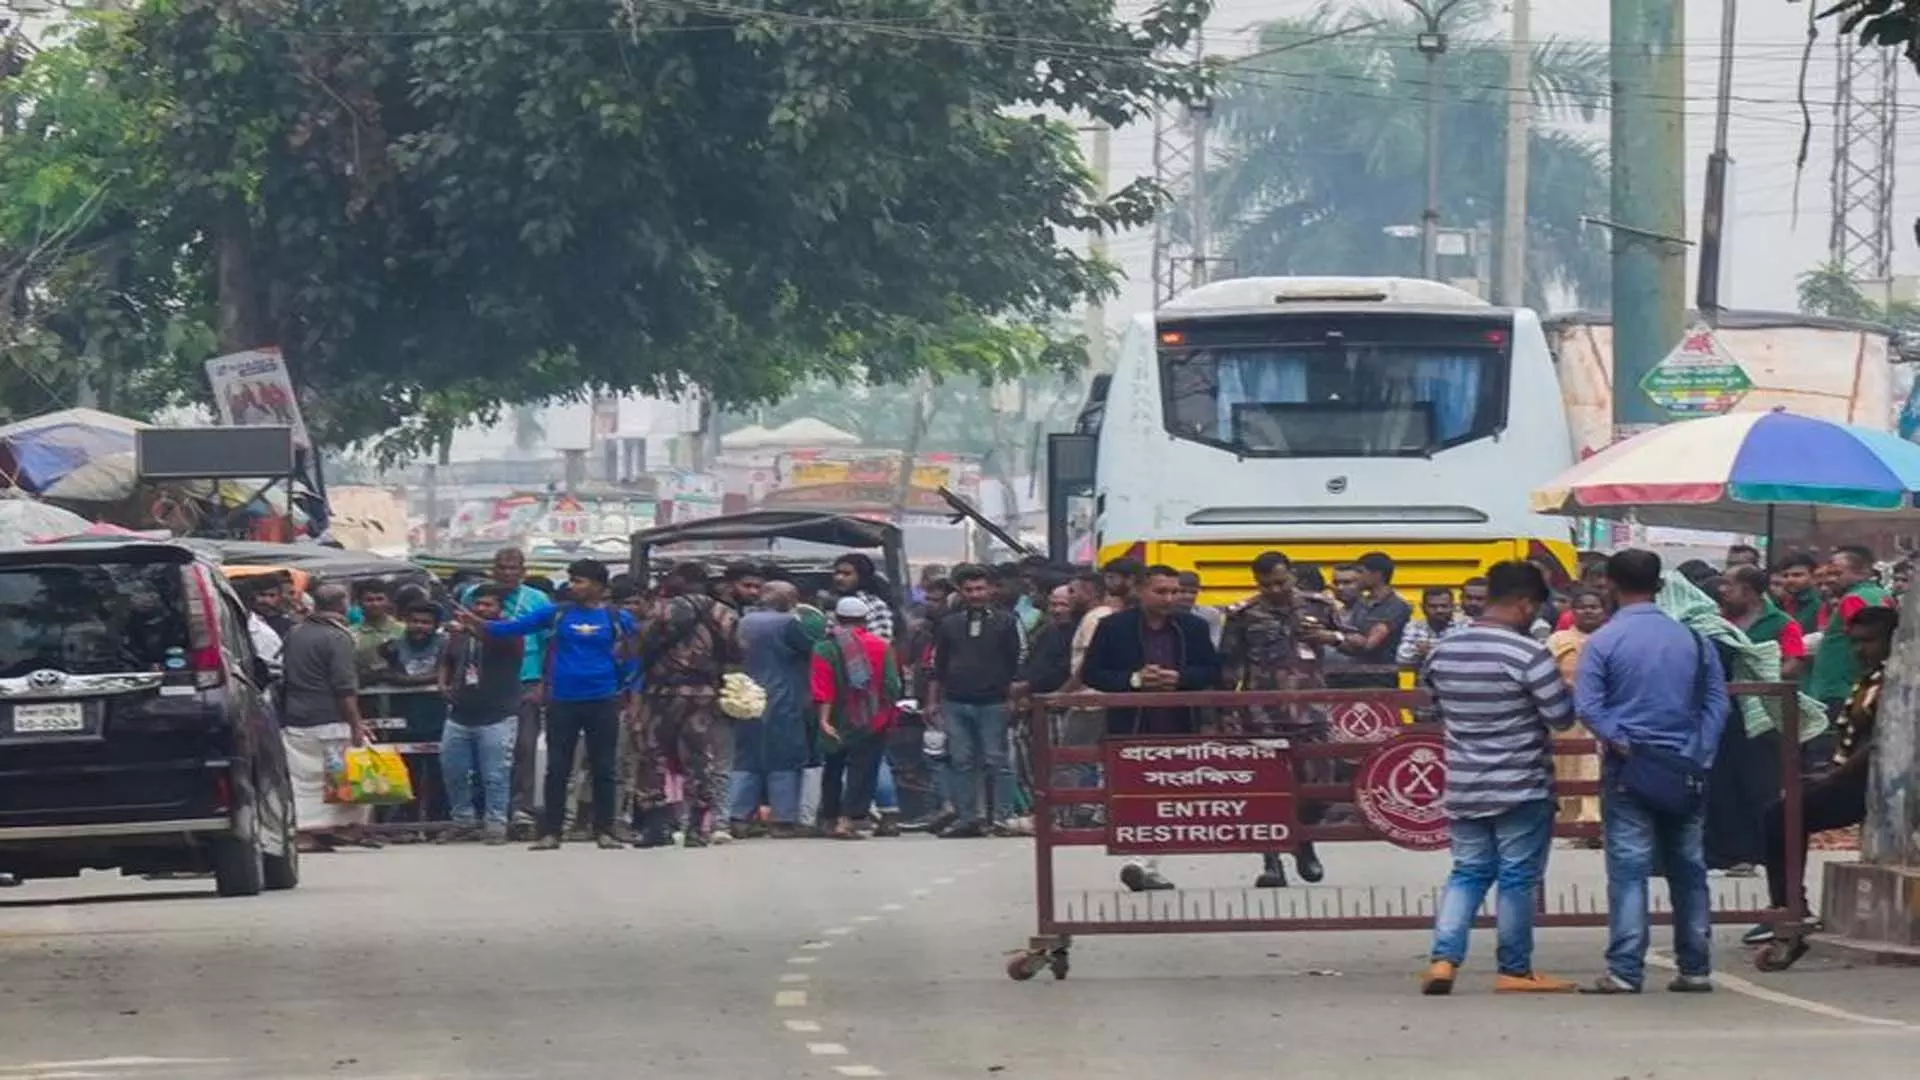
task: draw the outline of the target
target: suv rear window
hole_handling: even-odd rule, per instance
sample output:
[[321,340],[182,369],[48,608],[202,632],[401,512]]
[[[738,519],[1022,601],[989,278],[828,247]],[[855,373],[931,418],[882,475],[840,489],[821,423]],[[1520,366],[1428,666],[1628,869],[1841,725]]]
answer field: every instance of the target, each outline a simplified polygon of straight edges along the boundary
[[179,565],[167,562],[18,564],[0,567],[0,678],[14,678],[45,668],[73,674],[94,674],[160,670],[170,649],[185,650],[190,640]]

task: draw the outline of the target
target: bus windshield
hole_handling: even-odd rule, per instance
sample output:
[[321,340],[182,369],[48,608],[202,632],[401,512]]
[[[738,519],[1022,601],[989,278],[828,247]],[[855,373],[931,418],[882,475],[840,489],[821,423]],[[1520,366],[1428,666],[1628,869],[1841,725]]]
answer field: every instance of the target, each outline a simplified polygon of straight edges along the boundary
[[1337,319],[1192,322],[1183,330],[1163,335],[1160,353],[1168,430],[1176,436],[1219,446],[1250,456],[1305,457],[1420,456],[1493,435],[1505,422],[1507,334],[1486,320],[1443,319],[1445,333],[1409,340],[1419,323],[1406,318]]

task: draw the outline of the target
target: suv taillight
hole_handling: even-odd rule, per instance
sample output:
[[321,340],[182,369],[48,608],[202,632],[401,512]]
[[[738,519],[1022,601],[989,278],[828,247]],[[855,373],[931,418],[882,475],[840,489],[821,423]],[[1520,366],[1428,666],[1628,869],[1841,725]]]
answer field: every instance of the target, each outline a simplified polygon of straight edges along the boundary
[[183,569],[189,634],[188,667],[193,674],[195,686],[200,689],[215,689],[224,683],[225,673],[217,607],[219,600],[205,567],[195,564]]

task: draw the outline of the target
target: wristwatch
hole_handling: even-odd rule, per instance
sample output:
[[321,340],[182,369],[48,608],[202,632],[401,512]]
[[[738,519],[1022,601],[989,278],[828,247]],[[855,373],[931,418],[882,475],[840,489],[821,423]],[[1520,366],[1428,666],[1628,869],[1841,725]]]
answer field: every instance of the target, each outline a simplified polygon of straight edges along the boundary
[[1136,671],[1130,677],[1129,684],[1133,690],[1140,690],[1143,686],[1143,680],[1140,672]]

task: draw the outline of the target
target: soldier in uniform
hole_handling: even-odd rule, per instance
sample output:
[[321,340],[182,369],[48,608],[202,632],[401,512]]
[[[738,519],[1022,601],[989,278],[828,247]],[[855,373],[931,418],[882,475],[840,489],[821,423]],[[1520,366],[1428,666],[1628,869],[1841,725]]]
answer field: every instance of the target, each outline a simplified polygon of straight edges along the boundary
[[[1226,609],[1221,648],[1223,687],[1232,690],[1268,691],[1324,689],[1320,655],[1331,631],[1307,614],[1295,595],[1293,567],[1285,554],[1269,550],[1256,558],[1251,566],[1260,592]],[[1250,706],[1221,711],[1221,727],[1224,734],[1285,737],[1296,742],[1326,742],[1329,736],[1326,709],[1318,705]],[[1302,842],[1296,850],[1296,867],[1302,879],[1310,883],[1321,881],[1325,873],[1311,842]],[[1332,760],[1299,761],[1295,774],[1300,783],[1328,782],[1332,775]],[[1279,853],[1267,854],[1257,888],[1285,887],[1287,878]],[[1324,803],[1309,801],[1301,804],[1300,817],[1304,824],[1318,824],[1327,809]]]
[[725,813],[726,782],[715,775],[714,741],[718,727],[725,722],[717,703],[722,674],[735,655],[737,618],[732,609],[706,594],[707,570],[695,562],[676,565],[659,587],[660,597],[636,644],[644,673],[636,739],[639,748],[636,788],[644,823],[638,846],[648,847],[669,844],[673,821],[667,793],[667,774],[674,766],[684,778],[687,815],[686,846],[706,847],[714,837],[715,813]]

